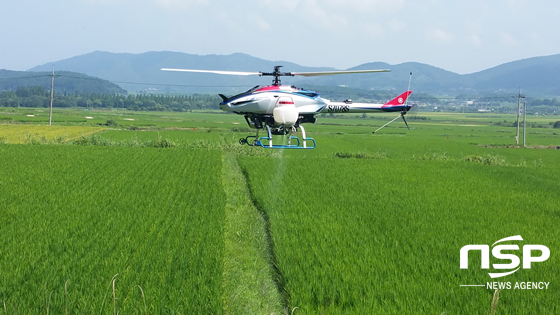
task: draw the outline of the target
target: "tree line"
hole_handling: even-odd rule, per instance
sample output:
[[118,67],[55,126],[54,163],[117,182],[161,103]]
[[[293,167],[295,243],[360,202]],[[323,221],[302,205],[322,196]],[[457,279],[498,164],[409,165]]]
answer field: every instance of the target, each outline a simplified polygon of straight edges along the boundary
[[[217,95],[209,94],[190,94],[184,95],[162,94],[119,94],[62,92],[54,95],[53,107],[80,108],[101,108],[106,109],[119,108],[140,111],[190,111],[194,109],[219,109],[219,104],[222,100]],[[37,108],[50,106],[50,91],[42,86],[20,86],[13,90],[0,91],[0,107],[30,107]],[[422,93],[417,93],[411,100],[434,105],[438,104],[443,107],[460,100],[474,99],[476,106],[471,107],[474,112],[481,106],[491,108],[497,112],[510,112],[517,109],[517,101],[510,96],[471,98],[464,96],[459,96],[454,99],[448,99],[448,103],[443,104],[435,97]],[[322,96],[333,99],[342,99],[342,92],[346,92],[345,95],[358,99],[365,99],[365,101],[385,101],[395,96],[395,91],[369,91],[368,95],[356,93],[351,93],[345,88],[336,88],[332,91],[324,90]],[[525,98],[530,112],[535,112],[551,114],[557,112],[560,107],[560,102],[557,98],[549,99]],[[464,107],[456,107],[456,111],[464,111]]]
[[[101,94],[97,93],[89,94],[63,93],[54,95],[53,103],[53,107],[74,108],[87,108],[91,109],[98,108],[108,109],[117,108],[140,111],[191,111],[194,109],[219,109],[219,104],[222,100],[217,95],[201,94],[179,95],[143,94],[134,94],[130,95],[116,94]],[[50,106],[50,92],[43,87],[39,86],[26,87],[20,86],[14,91],[9,90],[0,92],[0,107],[32,107],[37,108]]]

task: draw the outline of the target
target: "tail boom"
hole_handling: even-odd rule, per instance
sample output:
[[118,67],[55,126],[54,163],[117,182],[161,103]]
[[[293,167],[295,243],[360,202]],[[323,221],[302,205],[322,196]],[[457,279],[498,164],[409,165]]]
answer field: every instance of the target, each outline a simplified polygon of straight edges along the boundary
[[407,111],[413,106],[407,105],[406,100],[413,91],[407,91],[402,94],[398,96],[390,101],[384,104],[364,103],[353,103],[349,101],[343,102],[329,102],[328,105],[323,108],[322,113],[361,113],[384,112],[388,112]]

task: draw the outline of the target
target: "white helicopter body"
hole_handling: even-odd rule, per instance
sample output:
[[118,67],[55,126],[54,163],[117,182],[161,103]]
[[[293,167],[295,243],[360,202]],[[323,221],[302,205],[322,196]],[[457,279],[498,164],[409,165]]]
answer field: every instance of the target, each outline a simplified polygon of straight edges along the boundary
[[[244,116],[249,127],[257,129],[257,135],[240,139],[239,143],[270,148],[315,148],[315,141],[311,138],[306,138],[305,130],[301,124],[306,123],[316,123],[316,114],[327,113],[354,113],[389,112],[399,112],[406,124],[404,116],[413,106],[407,104],[406,100],[413,91],[407,91],[385,104],[361,103],[354,103],[349,99],[343,102],[331,102],[330,100],[321,98],[318,93],[297,88],[293,86],[281,85],[278,77],[299,75],[304,76],[317,76],[356,73],[386,72],[390,70],[367,70],[345,71],[316,72],[296,73],[292,72],[284,73],[279,72],[280,66],[276,66],[273,73],[253,72],[241,72],[206,70],[174,69],[161,69],[168,71],[178,71],[238,75],[246,75],[275,76],[272,85],[266,86],[256,86],[249,90],[240,94],[229,97],[219,94],[223,101],[219,104],[222,110],[235,113]],[[288,135],[288,145],[272,145],[272,134],[277,135]],[[303,139],[302,146],[299,139],[291,134],[299,128],[301,130]],[[258,138],[258,129],[266,129],[269,136]],[[313,147],[308,147],[306,141],[313,141]],[[296,145],[290,144],[293,139],[298,140]],[[268,140],[268,144],[262,142]]]

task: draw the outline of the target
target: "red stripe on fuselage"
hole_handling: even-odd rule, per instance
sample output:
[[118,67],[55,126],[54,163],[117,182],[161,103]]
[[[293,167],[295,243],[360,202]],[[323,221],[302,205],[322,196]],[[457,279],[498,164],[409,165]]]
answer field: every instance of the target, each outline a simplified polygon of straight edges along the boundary
[[278,86],[269,86],[262,88],[254,92],[270,91],[280,90],[280,87]]

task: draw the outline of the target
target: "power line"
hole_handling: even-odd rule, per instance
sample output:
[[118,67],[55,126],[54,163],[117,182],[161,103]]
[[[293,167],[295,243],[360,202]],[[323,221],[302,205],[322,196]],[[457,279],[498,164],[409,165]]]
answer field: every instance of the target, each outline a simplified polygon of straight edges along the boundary
[[48,74],[46,75],[38,75],[32,76],[14,77],[8,77],[0,78],[0,80],[13,80],[22,79],[39,78],[49,77],[52,75]]

